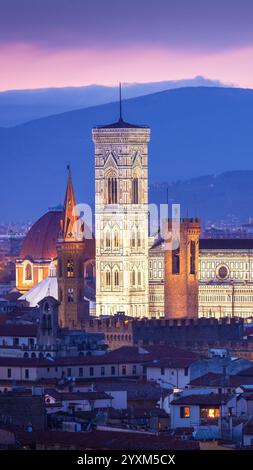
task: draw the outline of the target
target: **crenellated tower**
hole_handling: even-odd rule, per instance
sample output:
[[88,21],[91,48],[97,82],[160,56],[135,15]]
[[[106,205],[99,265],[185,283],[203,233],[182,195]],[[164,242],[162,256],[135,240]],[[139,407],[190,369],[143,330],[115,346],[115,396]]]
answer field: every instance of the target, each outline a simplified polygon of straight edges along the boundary
[[[180,220],[180,238],[179,243],[176,243],[175,249],[165,249],[164,256],[164,287],[165,309],[165,318],[183,318],[188,317],[192,318],[198,316],[198,268],[199,246],[199,239],[201,227],[199,218],[185,218]],[[168,230],[172,231],[172,220],[170,219],[168,223]]]

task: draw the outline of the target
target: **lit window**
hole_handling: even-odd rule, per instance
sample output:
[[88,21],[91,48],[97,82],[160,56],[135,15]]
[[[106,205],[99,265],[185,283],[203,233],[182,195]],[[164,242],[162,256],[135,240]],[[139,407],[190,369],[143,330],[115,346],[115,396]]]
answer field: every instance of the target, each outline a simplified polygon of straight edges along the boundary
[[204,418],[215,419],[220,417],[220,412],[219,407],[213,407],[211,408],[201,408],[200,413],[201,418]]
[[180,408],[180,417],[183,418],[190,418],[190,407],[187,407],[183,406],[181,407]]
[[68,258],[67,265],[67,277],[74,277],[74,265],[73,260],[69,259]]
[[25,279],[29,281],[32,280],[32,271],[31,264],[27,264],[25,270]]

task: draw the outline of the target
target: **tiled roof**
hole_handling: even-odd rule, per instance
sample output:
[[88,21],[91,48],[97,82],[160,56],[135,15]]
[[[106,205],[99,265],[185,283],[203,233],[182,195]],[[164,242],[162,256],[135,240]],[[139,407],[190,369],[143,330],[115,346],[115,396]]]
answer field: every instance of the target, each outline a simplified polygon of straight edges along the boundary
[[10,358],[0,357],[0,365],[6,366],[11,365],[15,366],[45,367],[68,366],[73,366],[78,365],[82,366],[89,365],[132,364],[145,364],[150,363],[154,360],[164,355],[167,361],[173,361],[174,364],[180,364],[185,367],[194,361],[194,358],[189,357],[184,357],[180,358],[179,354],[184,354],[184,352],[176,348],[174,354],[179,356],[171,357],[172,353],[165,346],[163,351],[163,347],[155,348],[150,349],[150,352],[140,352],[138,347],[126,346],[102,355],[66,357],[57,357],[51,360],[30,358]]
[[108,400],[112,398],[109,394],[102,391],[86,392],[71,392],[61,393],[55,390],[46,390],[46,393],[59,401],[67,401],[74,400],[72,401],[81,400],[86,400],[90,401],[95,400]]
[[169,357],[167,358],[162,358],[148,363],[147,366],[151,368],[176,368],[174,369],[186,368],[190,366],[196,359],[180,357],[175,357],[173,358]]
[[110,129],[117,128],[121,129],[126,128],[138,128],[136,129],[143,128],[147,128],[147,126],[143,126],[129,123],[125,121],[121,118],[118,118],[120,119],[116,122],[110,124],[98,126],[94,128],[97,129]]
[[221,394],[216,394],[212,393],[214,394],[197,394],[182,396],[178,398],[173,400],[171,403],[173,405],[200,405],[207,406],[209,405],[214,406],[218,406],[222,404],[226,403],[231,399],[231,395]]
[[209,372],[209,373],[203,375],[195,379],[191,380],[189,385],[195,387],[195,386],[224,387],[237,387],[253,383],[253,376],[249,377],[241,375],[231,375],[225,378],[224,378],[223,374]]
[[75,447],[82,450],[89,449],[99,450],[103,449],[120,450],[167,450],[199,450],[199,443],[194,441],[176,440],[169,436],[158,436],[145,433],[131,432],[105,431],[99,431],[95,430],[87,433],[53,431],[39,432],[32,432],[16,431],[14,433],[17,439],[23,444],[43,444],[49,446],[56,444],[63,447]]

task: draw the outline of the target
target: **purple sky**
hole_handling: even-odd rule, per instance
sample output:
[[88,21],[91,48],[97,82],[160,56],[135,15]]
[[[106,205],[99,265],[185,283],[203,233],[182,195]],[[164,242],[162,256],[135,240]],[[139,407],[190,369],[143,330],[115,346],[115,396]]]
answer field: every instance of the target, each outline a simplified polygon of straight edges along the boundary
[[200,75],[245,87],[253,87],[253,0],[54,0],[0,0],[0,90],[15,88],[32,88],[50,86],[78,85],[93,83],[113,84],[119,81],[148,81],[187,78]]

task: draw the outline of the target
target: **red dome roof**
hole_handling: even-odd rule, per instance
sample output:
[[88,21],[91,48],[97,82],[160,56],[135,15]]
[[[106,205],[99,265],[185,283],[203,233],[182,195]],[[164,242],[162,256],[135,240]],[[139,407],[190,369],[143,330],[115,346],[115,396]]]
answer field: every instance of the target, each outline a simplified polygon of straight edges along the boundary
[[34,224],[30,229],[23,243],[20,251],[19,258],[22,259],[29,258],[34,260],[39,259],[53,259],[57,257],[56,244],[60,230],[60,221],[62,217],[62,211],[49,211],[38,220]]

